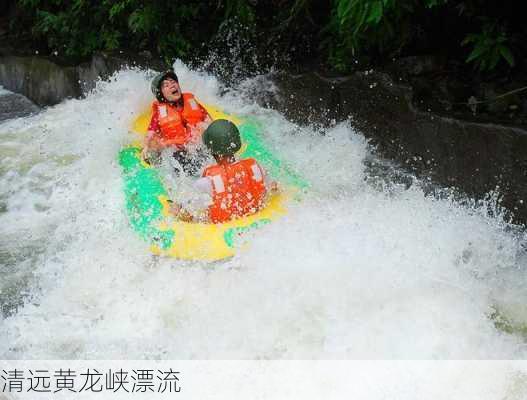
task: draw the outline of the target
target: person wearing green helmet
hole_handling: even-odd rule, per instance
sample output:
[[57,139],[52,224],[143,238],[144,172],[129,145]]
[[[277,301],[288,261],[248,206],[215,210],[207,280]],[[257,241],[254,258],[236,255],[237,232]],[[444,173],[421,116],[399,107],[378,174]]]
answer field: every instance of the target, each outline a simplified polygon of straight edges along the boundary
[[174,71],[170,69],[155,76],[151,83],[151,90],[156,99],[152,105],[152,116],[149,124],[142,154],[146,160],[152,152],[157,153],[165,148],[172,147],[174,151],[173,156],[180,164],[184,172],[190,175],[196,174],[202,164],[203,154],[199,152],[189,153],[189,147],[195,147],[200,141],[201,134],[211,121],[209,114],[197,101],[192,93],[182,93],[178,78]]
[[219,119],[212,122],[202,135],[203,142],[213,155],[216,163],[205,168],[201,178],[195,182],[194,186],[197,191],[208,193],[209,197],[206,205],[201,212],[193,214],[178,204],[172,205],[172,213],[182,220],[189,222],[195,220],[217,223],[221,223],[257,212],[264,204],[266,196],[269,190],[276,191],[276,183],[268,183],[263,168],[252,158],[236,160],[235,153],[240,150],[242,145],[239,131],[235,124],[225,119]]

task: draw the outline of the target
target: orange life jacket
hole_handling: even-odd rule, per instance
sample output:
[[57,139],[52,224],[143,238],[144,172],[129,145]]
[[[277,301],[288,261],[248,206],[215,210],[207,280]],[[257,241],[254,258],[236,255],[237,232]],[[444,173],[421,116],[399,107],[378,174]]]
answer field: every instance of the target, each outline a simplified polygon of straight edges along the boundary
[[213,193],[213,202],[208,211],[210,220],[214,223],[221,223],[237,217],[253,214],[262,206],[266,192],[264,181],[263,171],[253,158],[249,158],[232,163],[218,164],[207,167],[202,176],[209,177],[212,183]]
[[184,145],[190,140],[191,136],[190,128],[195,125],[204,120],[207,116],[206,112],[202,108],[191,93],[183,93],[183,108],[179,108],[171,104],[155,101],[153,105],[157,108],[159,124],[162,139],[170,140],[174,140],[176,145]]

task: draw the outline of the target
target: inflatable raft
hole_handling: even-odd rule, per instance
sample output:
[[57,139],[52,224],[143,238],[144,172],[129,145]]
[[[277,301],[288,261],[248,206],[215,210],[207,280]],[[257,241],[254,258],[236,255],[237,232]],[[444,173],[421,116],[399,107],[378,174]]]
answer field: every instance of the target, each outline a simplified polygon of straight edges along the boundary
[[[140,156],[142,140],[138,140],[130,146],[122,149],[119,154],[119,161],[123,174],[125,200],[127,212],[131,226],[142,238],[150,244],[151,250],[154,254],[169,256],[181,259],[213,261],[233,256],[239,244],[238,238],[245,232],[269,223],[286,212],[286,204],[290,199],[295,198],[308,186],[306,182],[293,172],[267,149],[261,137],[261,127],[255,121],[245,120],[223,112],[215,107],[204,105],[213,119],[221,118],[230,120],[238,126],[242,140],[242,147],[238,153],[238,157],[253,157],[263,166],[269,175],[280,183],[280,193],[271,196],[263,209],[252,215],[220,224],[190,223],[176,220],[169,215],[168,194],[157,169],[144,162]],[[135,120],[132,128],[134,132],[145,135],[152,112],[146,111]]]

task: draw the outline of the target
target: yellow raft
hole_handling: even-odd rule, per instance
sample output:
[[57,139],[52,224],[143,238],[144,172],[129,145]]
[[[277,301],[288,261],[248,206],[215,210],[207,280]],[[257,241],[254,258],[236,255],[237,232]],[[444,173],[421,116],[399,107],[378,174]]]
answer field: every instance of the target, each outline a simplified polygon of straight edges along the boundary
[[[307,183],[293,173],[267,149],[261,139],[260,127],[257,123],[239,118],[221,111],[214,107],[204,105],[213,119],[228,119],[239,127],[243,145],[237,157],[254,157],[272,177],[281,183],[282,192],[271,196],[264,208],[255,214],[220,224],[190,223],[174,220],[169,213],[169,205],[167,192],[155,168],[144,162],[140,156],[142,141],[141,137],[130,146],[121,150],[119,154],[119,162],[123,170],[124,190],[128,214],[132,227],[146,240],[151,243],[151,250],[155,254],[190,260],[214,261],[233,256],[241,244],[237,239],[245,232],[271,222],[286,212],[285,203],[299,190],[307,187]],[[146,111],[134,121],[132,131],[143,136],[146,132],[151,116],[151,111]]]

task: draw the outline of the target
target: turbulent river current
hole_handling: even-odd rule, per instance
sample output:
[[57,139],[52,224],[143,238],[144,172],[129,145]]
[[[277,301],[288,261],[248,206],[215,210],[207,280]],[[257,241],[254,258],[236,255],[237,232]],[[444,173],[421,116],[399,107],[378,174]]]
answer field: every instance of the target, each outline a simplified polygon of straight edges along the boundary
[[132,140],[131,123],[153,100],[148,86],[153,73],[136,70],[122,70],[82,99],[72,99],[28,117],[7,120],[0,124],[0,359],[164,358],[205,359],[379,358],[412,359],[495,359],[526,358],[527,286],[526,231],[505,223],[491,195],[486,204],[428,195],[418,181],[404,186],[370,166],[378,161],[364,136],[348,123],[341,123],[320,133],[317,128],[299,128],[277,112],[257,106],[248,93],[272,84],[261,79],[245,81],[238,89],[224,88],[214,75],[192,70],[180,62],[175,65],[183,90],[192,92],[202,101],[235,113],[256,117],[263,125],[264,140],[275,153],[312,184],[302,201],[292,204],[287,215],[251,234],[249,246],[227,261],[210,264],[155,257],[130,227],[124,205],[123,182],[117,159],[118,150]]

